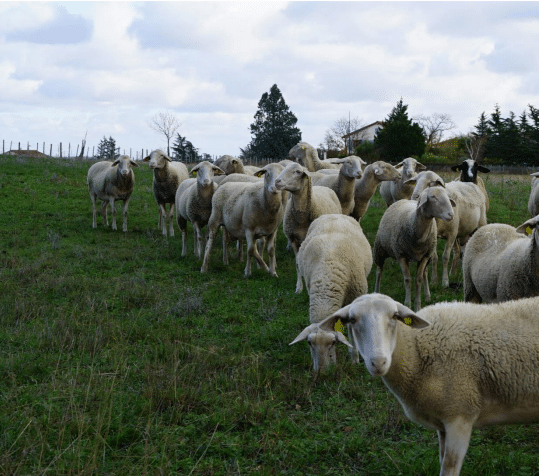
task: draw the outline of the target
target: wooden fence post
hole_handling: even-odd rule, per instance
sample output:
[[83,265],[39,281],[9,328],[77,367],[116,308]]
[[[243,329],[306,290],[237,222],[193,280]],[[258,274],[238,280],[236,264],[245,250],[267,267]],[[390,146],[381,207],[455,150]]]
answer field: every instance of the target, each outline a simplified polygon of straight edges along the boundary
[[45,142],[43,142],[43,154],[45,154]]
[[52,143],[50,146],[50,157],[52,157]]
[[59,153],[61,159],[62,157],[62,143],[60,142],[59,149]]
[[18,146],[18,150],[21,150],[20,143],[19,141]]

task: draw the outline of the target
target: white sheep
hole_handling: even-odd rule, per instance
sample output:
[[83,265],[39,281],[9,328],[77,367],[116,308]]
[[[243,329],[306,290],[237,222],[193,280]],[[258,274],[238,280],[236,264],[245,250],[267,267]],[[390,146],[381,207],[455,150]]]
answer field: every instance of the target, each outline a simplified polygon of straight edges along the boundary
[[397,181],[387,181],[381,184],[380,189],[380,193],[388,207],[395,202],[402,199],[410,199],[412,192],[413,194],[414,184],[406,184],[406,181],[415,176],[418,171],[426,170],[426,167],[415,159],[411,158],[406,158],[394,167],[401,171],[401,179]]
[[319,159],[317,150],[312,146],[305,142],[300,142],[289,151],[289,157],[293,158],[296,162],[300,160],[306,169],[311,172],[315,172],[321,169],[339,169],[338,165],[331,164],[325,161]]
[[338,320],[348,325],[350,340],[361,355],[370,374],[379,377],[400,402],[407,417],[420,425],[437,430],[439,441],[440,476],[458,476],[468,449],[472,430],[492,424],[539,423],[539,320],[537,316],[539,301],[537,297],[496,304],[440,303],[426,307],[416,313],[387,296],[379,294],[370,294],[359,297],[353,302],[322,321],[318,327],[329,333]]
[[470,182],[475,184],[479,187],[485,198],[485,203],[486,211],[488,214],[489,208],[489,197],[483,180],[478,176],[478,172],[489,173],[490,169],[480,165],[474,159],[465,159],[459,165],[451,166],[451,170],[460,172],[460,176],[455,180],[463,182]]
[[[329,188],[320,186],[313,186],[311,177],[306,169],[297,163],[289,165],[280,173],[275,182],[277,189],[290,191],[290,197],[286,204],[283,221],[283,230],[296,256],[311,224],[318,217],[325,214],[342,213],[342,208],[336,193]],[[303,284],[298,273],[296,288],[297,293],[301,292]]]
[[385,181],[398,181],[401,177],[401,173],[392,165],[383,161],[377,161],[367,165],[363,171],[362,177],[355,182],[354,203],[354,207],[350,214],[354,218],[359,221],[368,209],[371,198],[373,197],[379,184]]
[[[242,160],[229,155],[224,155],[215,161],[214,164],[215,165],[222,169],[226,176],[235,173],[244,174],[254,176],[255,172],[259,171],[261,169],[259,167],[247,165],[244,165]],[[214,180],[219,184],[225,177],[220,177],[215,179]]]
[[[344,306],[350,303],[358,296],[367,293],[367,278],[372,266],[372,252],[371,247],[358,222],[351,217],[340,214],[326,214],[315,219],[310,226],[305,239],[301,245],[296,259],[298,272],[305,282],[309,295],[309,316],[311,324],[318,323]],[[311,325],[291,343],[294,344],[306,339],[309,344],[315,372],[321,370],[331,363],[336,363],[335,343],[344,343],[341,332],[333,330],[329,332],[319,330],[318,326]],[[351,356],[355,363],[359,362],[357,351],[351,351]]]
[[178,224],[182,234],[182,256],[186,256],[187,242],[187,221],[192,222],[194,230],[194,251],[197,258],[201,258],[203,246],[203,238],[202,229],[207,225],[211,212],[212,198],[214,193],[218,186],[213,180],[214,174],[220,175],[225,174],[220,168],[207,161],[202,161],[192,168],[190,173],[196,173],[196,179],[188,179],[181,183],[176,192],[175,203]]
[[[509,300],[539,295],[539,214],[516,228],[505,224],[490,224],[481,228],[471,237],[466,246],[463,259],[464,289],[464,300],[477,303],[486,302],[501,302]],[[527,227],[533,230],[532,235],[528,236],[526,232]]]
[[330,188],[336,193],[342,208],[343,215],[349,215],[354,207],[354,196],[356,179],[362,178],[362,166],[367,164],[359,157],[355,156],[350,156],[342,159],[332,159],[331,163],[336,164],[342,164],[337,174],[333,174],[329,175],[312,173],[312,182],[314,186],[324,186]]
[[405,291],[405,305],[411,306],[411,276],[409,262],[413,261],[417,262],[415,301],[415,309],[419,310],[421,306],[421,288],[424,283],[425,290],[425,300],[430,301],[430,291],[427,279],[427,265],[436,250],[437,232],[436,217],[446,221],[452,220],[454,216],[453,207],[456,203],[449,198],[444,188],[438,187],[424,189],[417,201],[407,200],[400,200],[389,206],[380,221],[374,244],[374,261],[377,266],[375,292],[379,292],[384,263],[387,257],[391,257],[399,262],[404,277]]
[[[188,178],[188,170],[185,164],[178,162],[173,162],[172,159],[160,150],[153,150],[151,154],[142,160],[149,163],[149,167],[154,171],[152,185],[154,196],[159,207],[159,213],[158,228],[162,230],[163,235],[167,236],[167,218],[169,222],[169,235],[174,237],[174,229],[173,224],[175,201],[176,191],[179,185]],[[166,208],[168,203],[170,206],[168,214]]]
[[131,167],[139,165],[126,155],[121,155],[113,162],[105,161],[101,161],[92,165],[88,171],[87,178],[87,183],[92,204],[93,210],[93,220],[92,227],[97,228],[96,217],[96,198],[102,200],[101,212],[102,212],[104,225],[108,226],[107,207],[110,203],[112,215],[112,229],[117,231],[116,219],[115,200],[123,200],[123,231],[127,232],[127,215],[129,202],[134,188],[135,180],[134,172]]
[[[245,276],[251,276],[251,259],[253,255],[259,266],[274,276],[277,276],[276,269],[275,247],[277,230],[282,220],[284,209],[280,190],[275,185],[275,180],[282,168],[281,164],[272,163],[258,171],[255,175],[264,177],[264,181],[252,183],[231,182],[219,186],[212,199],[212,211],[208,224],[208,237],[201,272],[207,272],[210,254],[214,239],[218,229],[224,225],[223,262],[228,265],[227,248],[226,243],[228,234],[237,239],[245,239],[247,243],[247,261],[245,269]],[[269,268],[260,255],[256,247],[256,240],[263,237],[267,237],[267,249],[269,257]]]
[[539,214],[539,172],[534,172],[536,173],[531,174],[532,178],[530,195],[528,205],[528,210],[531,216],[533,217]]

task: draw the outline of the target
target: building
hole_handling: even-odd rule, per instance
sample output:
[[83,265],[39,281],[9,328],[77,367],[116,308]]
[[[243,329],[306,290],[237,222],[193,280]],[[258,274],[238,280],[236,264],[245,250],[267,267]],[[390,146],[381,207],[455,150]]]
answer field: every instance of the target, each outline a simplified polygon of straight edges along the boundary
[[347,149],[352,150],[360,144],[366,141],[373,142],[375,135],[384,127],[384,123],[380,121],[375,122],[343,136],[342,137],[345,142]]

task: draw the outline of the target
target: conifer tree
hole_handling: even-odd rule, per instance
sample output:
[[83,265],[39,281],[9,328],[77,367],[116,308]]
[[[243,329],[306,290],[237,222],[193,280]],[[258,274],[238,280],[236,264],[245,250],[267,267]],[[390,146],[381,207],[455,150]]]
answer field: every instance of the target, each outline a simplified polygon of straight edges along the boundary
[[119,147],[117,151],[115,140],[110,136],[108,140],[104,135],[98,146],[96,158],[100,160],[114,160],[119,157]]
[[276,84],[271,87],[269,94],[264,92],[258,104],[258,109],[254,117],[255,121],[250,127],[252,139],[248,147],[251,158],[257,160],[268,159],[271,161],[279,161],[288,156],[289,150],[301,140],[301,132],[296,126],[297,120],[296,116],[291,112]]

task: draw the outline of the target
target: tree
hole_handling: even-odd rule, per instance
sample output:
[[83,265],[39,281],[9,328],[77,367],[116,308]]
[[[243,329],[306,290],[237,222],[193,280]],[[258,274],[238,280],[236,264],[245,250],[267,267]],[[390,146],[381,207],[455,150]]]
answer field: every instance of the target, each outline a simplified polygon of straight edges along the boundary
[[167,112],[159,112],[152,117],[148,123],[149,127],[158,133],[162,134],[166,137],[167,141],[167,155],[170,156],[170,141],[176,132],[181,126],[181,124],[173,113]]
[[386,160],[398,161],[413,155],[420,157],[424,153],[426,144],[421,126],[409,119],[407,111],[409,105],[404,105],[402,97],[384,122],[384,128],[377,133],[374,140],[375,147],[380,150],[380,156]]
[[202,158],[197,149],[193,145],[192,143],[178,133],[177,135],[176,142],[174,143],[172,148],[173,154],[172,158],[182,162],[186,162],[187,163],[200,161]]
[[104,135],[98,146],[96,158],[100,160],[114,160],[119,157],[119,148],[116,148],[115,140],[110,136],[108,140]]
[[434,113],[432,116],[426,116],[420,115],[413,118],[422,128],[426,141],[426,146],[430,151],[430,148],[435,146],[442,140],[443,133],[456,127],[449,114]]
[[325,131],[324,144],[326,150],[340,151],[347,147],[343,138],[343,136],[359,129],[363,126],[363,121],[357,117],[353,118],[342,117],[336,120],[331,128]]
[[248,147],[250,152],[251,157],[257,160],[268,159],[272,161],[278,161],[288,156],[289,150],[301,140],[301,132],[296,126],[297,120],[296,116],[291,112],[276,84],[271,87],[269,94],[264,92],[258,104],[258,109],[254,117],[255,121],[250,127],[252,139]]

